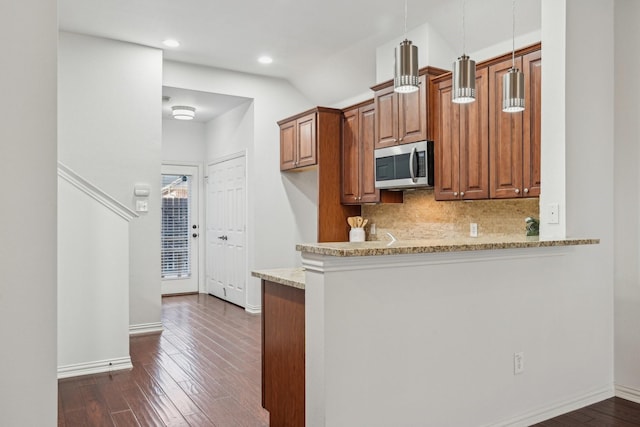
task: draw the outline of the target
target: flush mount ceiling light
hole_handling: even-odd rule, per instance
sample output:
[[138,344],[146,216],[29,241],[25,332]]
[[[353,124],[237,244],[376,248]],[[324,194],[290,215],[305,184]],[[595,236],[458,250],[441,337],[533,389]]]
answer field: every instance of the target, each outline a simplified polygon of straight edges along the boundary
[[411,44],[413,43],[407,39],[407,0],[405,0],[404,31],[404,40],[395,49],[395,56],[394,91],[402,93],[409,93],[419,90],[418,59],[418,47]]
[[475,61],[471,60],[465,53],[465,1],[462,1],[462,50],[463,54],[453,63],[453,80],[452,101],[455,103],[469,103],[475,101],[476,90],[475,87],[475,79],[476,66]]
[[172,115],[174,119],[183,120],[190,120],[194,119],[195,115],[195,108],[187,106],[172,106]]
[[270,56],[265,55],[258,57],[258,62],[260,62],[262,64],[270,64],[274,61],[273,60]]
[[173,39],[166,39],[162,42],[165,46],[174,48],[180,46],[180,44],[177,40]]
[[503,112],[511,113],[524,111],[525,107],[525,99],[524,75],[515,65],[515,0],[512,0],[512,7],[513,16],[512,37],[513,42],[512,49],[512,68],[503,77]]

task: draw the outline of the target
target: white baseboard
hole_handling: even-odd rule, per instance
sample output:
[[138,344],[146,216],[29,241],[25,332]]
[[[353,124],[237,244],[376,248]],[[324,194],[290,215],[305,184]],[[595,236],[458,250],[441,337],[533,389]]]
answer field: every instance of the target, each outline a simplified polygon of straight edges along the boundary
[[610,398],[614,396],[614,390],[612,386],[606,386],[588,393],[547,406],[549,407],[542,408],[522,414],[513,418],[496,423],[487,425],[493,427],[526,427],[558,416],[578,409],[601,401]]
[[619,385],[615,385],[615,394],[616,396],[636,403],[640,403],[640,389]]
[[247,304],[245,308],[245,311],[252,314],[260,314],[261,312],[261,306],[259,305],[255,306],[248,304]]
[[145,334],[157,334],[163,332],[163,326],[161,322],[155,322],[153,323],[149,323],[130,325],[129,328],[129,332],[130,336]]
[[57,374],[58,379],[66,378],[84,375],[102,373],[133,368],[130,357],[124,357],[120,358],[96,361],[76,364],[63,366],[59,366]]

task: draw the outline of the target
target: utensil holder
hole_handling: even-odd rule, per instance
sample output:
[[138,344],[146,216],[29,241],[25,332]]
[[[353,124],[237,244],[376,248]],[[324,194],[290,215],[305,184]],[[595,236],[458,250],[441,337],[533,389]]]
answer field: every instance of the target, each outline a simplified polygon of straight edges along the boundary
[[364,242],[365,240],[365,232],[364,228],[351,228],[350,232],[349,233],[349,241],[352,242]]

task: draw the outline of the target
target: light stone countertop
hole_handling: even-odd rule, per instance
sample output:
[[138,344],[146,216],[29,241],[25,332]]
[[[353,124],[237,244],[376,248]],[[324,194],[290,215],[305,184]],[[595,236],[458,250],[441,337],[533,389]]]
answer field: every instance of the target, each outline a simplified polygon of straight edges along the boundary
[[347,242],[296,244],[296,250],[306,253],[342,257],[373,256],[454,252],[505,249],[586,245],[599,244],[600,239],[584,238],[568,238],[552,240],[541,240],[537,237],[532,237],[508,235],[488,235],[475,238],[470,237],[422,240],[406,240],[393,242],[371,241],[355,243]]
[[252,271],[252,276],[265,280],[284,285],[304,290],[305,288],[305,275],[304,268],[300,267],[296,268],[286,268]]

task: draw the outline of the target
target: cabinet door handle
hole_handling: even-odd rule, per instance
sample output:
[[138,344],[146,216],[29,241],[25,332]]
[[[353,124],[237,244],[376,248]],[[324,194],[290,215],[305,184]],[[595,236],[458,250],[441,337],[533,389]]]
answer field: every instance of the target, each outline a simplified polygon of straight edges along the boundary
[[524,191],[525,194],[529,192],[529,189],[527,188],[525,188]]
[[464,192],[460,192],[460,196],[463,197],[464,197],[465,193]]
[[516,188],[515,191],[516,194],[519,194],[520,192],[520,190]]
[[454,192],[453,194],[456,198],[458,196],[458,192]]

